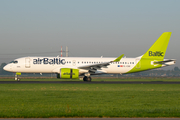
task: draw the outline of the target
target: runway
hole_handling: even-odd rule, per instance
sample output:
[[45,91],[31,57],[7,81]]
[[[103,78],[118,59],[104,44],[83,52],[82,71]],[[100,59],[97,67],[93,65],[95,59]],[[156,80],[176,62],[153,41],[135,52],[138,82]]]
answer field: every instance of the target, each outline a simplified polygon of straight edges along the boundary
[[16,81],[0,81],[0,84],[180,84],[180,82],[172,82],[156,81],[149,81],[151,82],[147,81],[148,82],[144,81],[94,81],[90,82],[78,81],[18,81],[20,82]]

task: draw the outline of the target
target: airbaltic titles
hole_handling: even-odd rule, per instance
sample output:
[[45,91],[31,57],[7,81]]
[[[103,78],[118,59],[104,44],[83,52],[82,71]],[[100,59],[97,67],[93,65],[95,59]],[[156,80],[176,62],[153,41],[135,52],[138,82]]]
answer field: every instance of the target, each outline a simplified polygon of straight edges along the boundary
[[40,58],[36,59],[33,59],[33,64],[63,64],[64,66],[65,62],[65,59],[57,58],[49,59],[51,58]]
[[155,52],[149,51],[149,56],[156,56],[163,57],[164,56],[163,53],[164,52],[158,51]]

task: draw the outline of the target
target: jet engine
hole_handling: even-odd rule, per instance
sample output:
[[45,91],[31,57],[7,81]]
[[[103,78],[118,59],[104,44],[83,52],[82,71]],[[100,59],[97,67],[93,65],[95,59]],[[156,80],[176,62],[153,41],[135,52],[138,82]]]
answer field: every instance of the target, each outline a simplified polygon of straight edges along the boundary
[[79,70],[77,69],[65,68],[61,68],[60,70],[60,74],[57,74],[57,78],[68,79],[78,79],[79,77]]

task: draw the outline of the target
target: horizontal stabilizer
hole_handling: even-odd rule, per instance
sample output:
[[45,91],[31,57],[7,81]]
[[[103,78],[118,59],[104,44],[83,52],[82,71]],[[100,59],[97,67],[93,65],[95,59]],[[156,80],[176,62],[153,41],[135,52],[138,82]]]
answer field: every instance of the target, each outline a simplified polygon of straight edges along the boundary
[[172,60],[174,59],[171,60],[159,61],[153,63],[158,64],[165,64],[169,62],[173,62],[174,61],[175,62],[177,60]]

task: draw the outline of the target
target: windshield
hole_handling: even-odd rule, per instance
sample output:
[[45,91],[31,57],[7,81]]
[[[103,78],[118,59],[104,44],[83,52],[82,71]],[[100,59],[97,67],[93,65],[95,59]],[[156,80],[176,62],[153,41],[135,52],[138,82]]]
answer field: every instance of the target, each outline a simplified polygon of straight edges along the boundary
[[19,62],[17,61],[11,61],[13,62],[9,62],[12,63],[17,64]]

